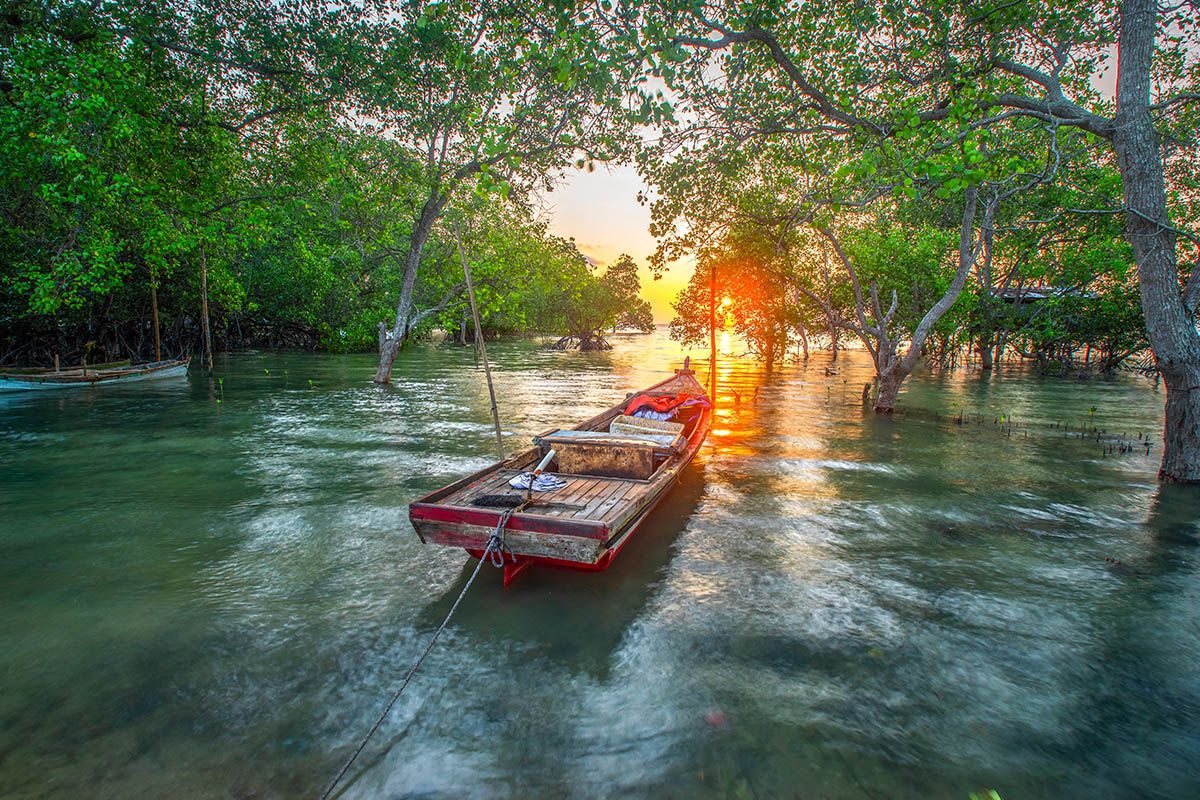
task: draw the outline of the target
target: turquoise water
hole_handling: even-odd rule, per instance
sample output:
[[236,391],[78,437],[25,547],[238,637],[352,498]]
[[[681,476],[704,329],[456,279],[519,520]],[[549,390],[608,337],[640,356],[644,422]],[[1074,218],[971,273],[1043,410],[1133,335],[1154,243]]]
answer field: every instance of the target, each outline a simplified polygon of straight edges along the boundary
[[[343,797],[960,798],[989,787],[1010,798],[1196,797],[1200,789],[1200,492],[1156,486],[1163,395],[1137,377],[1085,383],[1043,378],[1012,364],[994,374],[915,375],[900,398],[908,413],[877,419],[858,401],[870,365],[852,352],[827,376],[828,353],[768,373],[746,358],[721,363],[719,417],[697,461],[607,574],[529,571],[508,591],[487,566],[427,662],[350,774]],[[0,397],[0,795],[7,797],[318,797],[449,609],[473,567],[461,552],[421,546],[405,517],[408,501],[489,462],[495,453],[485,385],[469,349],[423,343],[400,355],[394,387],[372,386],[373,357],[245,353],[218,362],[219,385],[197,374],[185,382]],[[546,353],[527,341],[489,345],[510,449],[553,424],[578,420],[664,375],[687,354],[662,334],[617,339],[609,354]],[[1102,455],[1103,445],[1057,426],[1088,424],[1136,443],[1132,453]]]

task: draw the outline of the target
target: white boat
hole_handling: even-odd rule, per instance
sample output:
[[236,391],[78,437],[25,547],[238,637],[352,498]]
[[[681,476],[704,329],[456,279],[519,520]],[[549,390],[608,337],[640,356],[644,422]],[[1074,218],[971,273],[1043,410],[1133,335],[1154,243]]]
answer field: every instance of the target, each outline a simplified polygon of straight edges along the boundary
[[46,370],[25,370],[0,372],[0,392],[56,389],[93,386],[119,383],[124,384],[153,379],[168,378],[178,378],[186,375],[189,359],[179,360],[167,360],[135,365],[127,363],[112,365],[108,364],[60,371]]

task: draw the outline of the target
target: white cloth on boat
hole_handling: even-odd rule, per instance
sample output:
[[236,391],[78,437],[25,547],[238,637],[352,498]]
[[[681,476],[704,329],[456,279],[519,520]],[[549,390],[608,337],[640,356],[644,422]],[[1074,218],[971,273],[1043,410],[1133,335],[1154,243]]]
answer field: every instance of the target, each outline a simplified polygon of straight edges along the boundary
[[[540,492],[553,491],[567,487],[567,481],[547,473],[542,473],[533,482],[533,492]],[[529,489],[532,472],[526,472],[511,479],[508,484],[515,489]]]

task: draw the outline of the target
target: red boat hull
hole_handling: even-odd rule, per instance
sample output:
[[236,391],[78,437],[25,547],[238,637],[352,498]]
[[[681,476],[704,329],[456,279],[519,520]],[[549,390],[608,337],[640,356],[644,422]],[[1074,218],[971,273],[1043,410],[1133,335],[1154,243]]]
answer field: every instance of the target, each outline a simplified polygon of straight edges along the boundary
[[[504,583],[506,587],[531,565],[587,571],[605,571],[648,514],[677,483],[680,471],[690,463],[709,432],[711,408],[703,408],[685,427],[686,442],[682,448],[671,452],[648,479],[615,478],[605,474],[559,474],[567,484],[563,489],[537,496],[538,503],[511,515],[505,526]],[[536,447],[493,465],[410,504],[410,519],[423,542],[464,548],[472,557],[481,558],[501,519],[501,510],[471,505],[474,498],[499,491],[508,492],[508,478],[527,469],[544,454],[545,447]],[[703,388],[686,369],[645,391],[661,394],[689,391],[704,396]],[[607,430],[608,422],[623,411],[620,404],[573,429],[587,432]]]

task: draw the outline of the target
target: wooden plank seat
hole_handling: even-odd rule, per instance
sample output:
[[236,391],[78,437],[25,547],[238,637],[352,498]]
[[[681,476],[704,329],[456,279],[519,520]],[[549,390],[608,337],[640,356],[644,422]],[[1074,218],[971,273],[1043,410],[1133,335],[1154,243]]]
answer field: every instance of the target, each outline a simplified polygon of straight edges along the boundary
[[683,433],[686,425],[679,423],[642,418],[623,415],[619,415],[610,422],[608,429],[611,433],[630,434],[643,434],[675,436]]
[[681,434],[619,433],[599,431],[573,430],[558,430],[535,438],[535,444],[558,448],[556,446],[584,443],[614,446],[651,446],[657,451],[665,455],[677,451],[686,441]]

